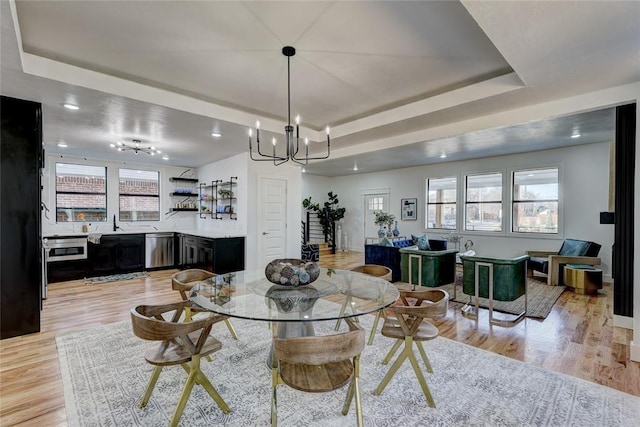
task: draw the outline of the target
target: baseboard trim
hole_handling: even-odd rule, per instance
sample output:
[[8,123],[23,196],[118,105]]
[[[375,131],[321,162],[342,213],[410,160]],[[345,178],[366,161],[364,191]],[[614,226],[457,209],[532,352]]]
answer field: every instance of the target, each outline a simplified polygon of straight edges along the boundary
[[633,319],[632,317],[616,315],[614,313],[613,318],[613,326],[615,327],[619,327],[633,330]]

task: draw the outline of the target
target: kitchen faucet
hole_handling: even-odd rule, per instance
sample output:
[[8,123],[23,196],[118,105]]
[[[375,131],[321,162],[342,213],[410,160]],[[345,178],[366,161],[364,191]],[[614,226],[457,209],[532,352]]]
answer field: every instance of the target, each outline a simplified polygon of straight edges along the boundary
[[113,230],[114,232],[118,230],[120,227],[116,225],[116,216],[114,213],[113,220]]

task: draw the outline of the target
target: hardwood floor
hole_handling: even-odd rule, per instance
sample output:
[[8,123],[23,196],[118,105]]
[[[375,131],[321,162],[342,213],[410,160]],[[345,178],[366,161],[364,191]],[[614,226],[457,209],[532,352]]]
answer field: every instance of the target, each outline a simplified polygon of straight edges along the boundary
[[[55,341],[56,335],[129,319],[129,311],[132,306],[143,303],[156,304],[178,301],[178,293],[171,290],[170,277],[176,270],[149,272],[150,277],[119,282],[91,285],[85,285],[84,280],[57,283],[49,285],[49,298],[45,300],[40,333],[0,341],[0,426],[16,425],[61,426],[67,425],[62,384]],[[448,316],[437,323],[442,336],[515,359],[594,382],[635,395],[640,397],[640,363],[629,361],[629,343],[632,337],[631,330],[612,327],[612,286],[606,284],[598,296],[583,296],[565,290],[544,322],[528,318],[513,328],[489,327],[485,310],[481,310],[479,325],[477,330],[474,322],[461,316],[459,312],[460,304],[451,302]],[[360,252],[340,252],[332,256],[322,256],[321,266],[348,269],[364,263],[364,254]]]

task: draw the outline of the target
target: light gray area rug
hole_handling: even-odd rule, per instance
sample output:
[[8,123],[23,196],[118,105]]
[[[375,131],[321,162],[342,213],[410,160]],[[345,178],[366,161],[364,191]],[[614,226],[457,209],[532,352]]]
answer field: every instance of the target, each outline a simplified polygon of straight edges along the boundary
[[[429,408],[409,363],[405,363],[380,396],[371,394],[390,367],[380,363],[393,341],[378,334],[372,346],[366,346],[361,359],[361,387],[365,426],[637,426],[640,419],[640,398],[589,382],[552,372],[443,338],[424,343],[434,369],[434,374],[424,373],[438,408]],[[147,407],[140,410],[137,405],[153,369],[143,359],[144,348],[155,343],[141,341],[133,335],[128,321],[56,337],[69,426],[163,426],[168,424],[187,375],[180,366],[165,368]],[[233,341],[223,323],[216,325],[213,332],[223,343],[223,349],[214,354],[211,362],[203,361],[202,368],[233,411],[224,415],[201,387],[195,386],[181,420],[183,426],[267,426],[270,422],[271,375],[265,364],[270,344],[270,330],[265,323],[233,319],[240,340]],[[340,414],[347,387],[330,393],[314,394],[299,392],[282,385],[278,390],[279,426],[355,426],[355,406],[346,417]],[[332,333],[334,323],[316,323],[316,334]],[[366,328],[371,324],[372,316],[365,316],[361,322]]]

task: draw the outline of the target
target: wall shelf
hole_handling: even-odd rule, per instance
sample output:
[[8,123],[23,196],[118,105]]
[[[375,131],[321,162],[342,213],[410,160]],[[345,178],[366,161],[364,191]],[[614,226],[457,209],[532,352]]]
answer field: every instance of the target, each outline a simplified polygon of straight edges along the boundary
[[198,179],[196,178],[192,178],[174,177],[170,177],[169,180],[171,182],[182,182],[195,183],[193,184],[198,183]]

